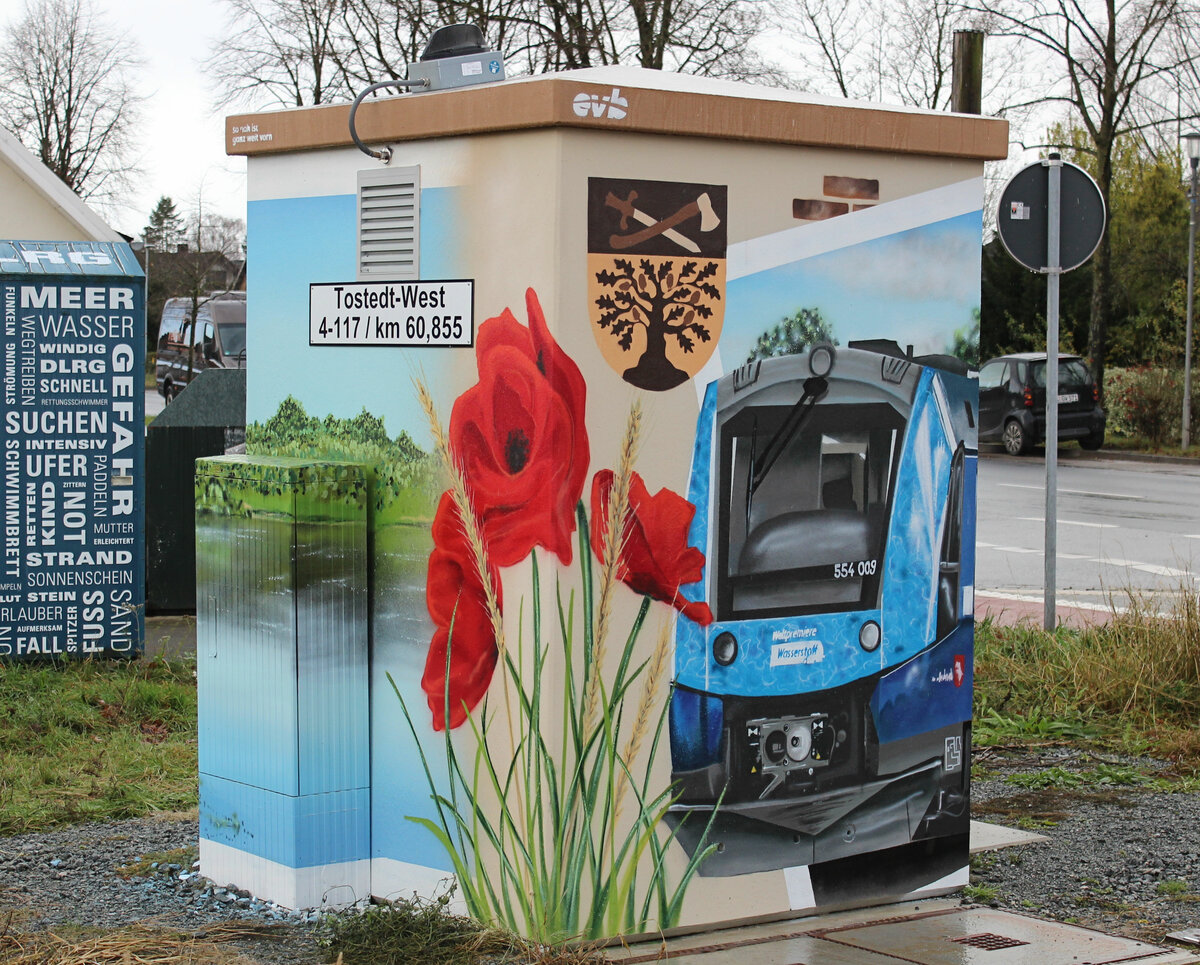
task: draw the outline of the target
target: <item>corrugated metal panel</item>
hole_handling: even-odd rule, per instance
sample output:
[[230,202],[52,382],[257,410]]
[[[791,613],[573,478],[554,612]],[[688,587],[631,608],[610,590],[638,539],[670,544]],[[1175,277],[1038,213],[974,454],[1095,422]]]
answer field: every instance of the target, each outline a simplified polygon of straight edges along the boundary
[[140,278],[145,274],[128,244],[108,242],[24,241],[7,241],[0,241],[0,273],[37,275],[124,276]]
[[363,860],[369,856],[368,614],[367,514],[371,499],[366,471],[360,466],[289,459],[225,456],[198,461],[196,474],[197,630],[200,711],[201,837],[296,869]]
[[402,280],[419,279],[420,169],[416,166],[358,172],[358,279],[384,278]]
[[367,482],[361,466],[316,466],[302,488],[297,489],[296,600],[298,663],[300,793],[307,794],[369,786],[367,672],[368,597],[367,592]]
[[[296,689],[297,660],[293,553],[295,528],[294,499],[290,514],[276,511],[269,517],[242,514],[236,511],[244,502],[252,506],[261,484],[260,479],[226,476],[220,479],[230,512],[207,512],[198,505],[196,539],[199,736],[199,767],[202,772],[287,794],[298,794],[296,743],[298,712]],[[202,481],[215,459],[198,463],[197,478]]]

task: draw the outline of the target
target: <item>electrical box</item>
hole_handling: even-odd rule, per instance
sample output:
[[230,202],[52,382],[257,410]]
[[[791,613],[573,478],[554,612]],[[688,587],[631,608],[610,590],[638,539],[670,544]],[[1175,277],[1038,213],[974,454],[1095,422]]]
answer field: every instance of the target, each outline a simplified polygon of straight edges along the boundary
[[145,625],[145,484],[144,467],[145,277],[129,246],[123,243],[0,241],[0,311],[4,312],[0,368],[2,386],[4,543],[0,593],[0,659],[78,658],[138,655],[143,649]]
[[199,719],[200,855],[202,874],[222,884],[233,883],[294,908],[351,903],[369,892],[369,782],[367,696],[367,473],[359,466],[295,460],[222,456],[196,461],[197,662]]
[[[1000,120],[826,99],[665,72],[605,67],[362,102],[355,128],[369,146],[391,149],[387,165],[354,147],[341,105],[230,117],[229,151],[248,156],[248,225],[256,266],[250,277],[247,451],[259,456],[346,459],[370,466],[370,892],[437,894],[453,878],[464,910],[534,936],[606,937],[787,915],[952,891],[967,882],[977,397],[969,372],[977,351],[985,161],[1007,156],[1007,125]],[[400,182],[389,252],[369,251],[364,190],[376,180]],[[395,267],[363,273],[376,254]]]

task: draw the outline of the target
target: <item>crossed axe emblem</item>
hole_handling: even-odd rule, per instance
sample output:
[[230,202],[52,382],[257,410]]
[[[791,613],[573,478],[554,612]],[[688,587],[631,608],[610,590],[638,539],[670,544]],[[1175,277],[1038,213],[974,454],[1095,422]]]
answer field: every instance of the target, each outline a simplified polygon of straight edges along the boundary
[[651,238],[661,235],[690,253],[699,254],[701,249],[692,239],[677,231],[675,227],[699,215],[699,231],[709,232],[720,226],[721,220],[716,213],[707,192],[702,193],[695,199],[665,218],[658,219],[633,206],[638,197],[637,190],[630,190],[627,198],[622,199],[611,192],[606,193],[605,205],[621,213],[620,230],[627,231],[631,219],[645,226],[639,230],[609,236],[610,247],[619,250],[624,250],[635,246]]

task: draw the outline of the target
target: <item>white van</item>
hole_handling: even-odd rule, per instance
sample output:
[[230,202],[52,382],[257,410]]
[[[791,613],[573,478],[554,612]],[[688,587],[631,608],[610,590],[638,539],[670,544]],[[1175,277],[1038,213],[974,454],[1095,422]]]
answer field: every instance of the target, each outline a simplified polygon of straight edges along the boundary
[[180,393],[195,374],[207,368],[246,368],[246,293],[238,291],[213,292],[199,300],[196,325],[192,324],[193,299],[189,297],[168,298],[164,306],[159,330],[156,354],[156,379],[158,390],[168,402]]

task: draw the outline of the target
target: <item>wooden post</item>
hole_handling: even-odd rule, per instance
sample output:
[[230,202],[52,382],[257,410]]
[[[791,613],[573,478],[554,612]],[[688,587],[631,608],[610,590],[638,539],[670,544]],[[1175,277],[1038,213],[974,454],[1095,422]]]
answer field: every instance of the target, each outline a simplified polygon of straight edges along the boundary
[[981,114],[984,33],[978,31],[954,31],[953,44],[951,111],[958,113]]

